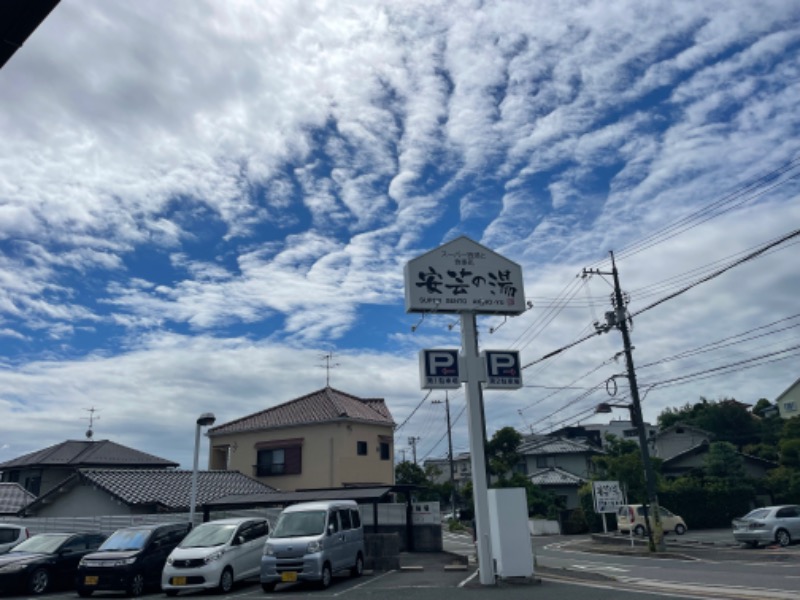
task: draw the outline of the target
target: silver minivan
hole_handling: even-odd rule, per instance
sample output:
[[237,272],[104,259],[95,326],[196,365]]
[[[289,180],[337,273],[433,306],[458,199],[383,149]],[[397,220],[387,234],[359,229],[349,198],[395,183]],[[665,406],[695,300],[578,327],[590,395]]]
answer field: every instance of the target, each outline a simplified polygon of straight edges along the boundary
[[364,567],[364,534],[358,506],[353,500],[303,502],[284,509],[265,544],[261,564],[260,580],[264,591],[272,591],[278,582],[315,581],[324,589],[330,585],[334,573],[348,569],[352,577],[361,577]]
[[214,589],[225,594],[230,592],[235,582],[257,577],[260,571],[260,559],[269,530],[268,520],[252,516],[252,518],[229,518],[206,522],[194,528],[170,554],[162,571],[162,590],[169,596],[174,596],[184,590]]

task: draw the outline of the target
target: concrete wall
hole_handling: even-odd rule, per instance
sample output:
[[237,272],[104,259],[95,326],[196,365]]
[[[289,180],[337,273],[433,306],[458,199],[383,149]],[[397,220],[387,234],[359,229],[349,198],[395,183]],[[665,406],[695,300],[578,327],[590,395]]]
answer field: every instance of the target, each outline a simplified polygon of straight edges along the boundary
[[[387,436],[392,440],[393,432],[392,427],[357,423],[347,420],[337,422],[214,436],[210,438],[209,469],[226,469],[237,470],[275,488],[285,491],[308,488],[338,487],[346,483],[394,483],[394,452],[391,441],[389,460],[380,459],[380,448],[381,436]],[[256,476],[257,443],[302,438],[302,472],[296,475]],[[367,442],[367,456],[357,455],[357,445],[359,441]]]

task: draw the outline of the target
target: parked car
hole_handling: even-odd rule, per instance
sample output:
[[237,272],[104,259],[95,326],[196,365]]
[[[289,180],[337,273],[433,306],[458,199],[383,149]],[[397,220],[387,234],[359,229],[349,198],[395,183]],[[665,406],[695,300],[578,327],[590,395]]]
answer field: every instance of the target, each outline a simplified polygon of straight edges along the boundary
[[264,591],[272,591],[278,582],[315,581],[324,589],[330,585],[333,573],[349,569],[351,576],[358,577],[362,575],[364,566],[364,534],[358,506],[353,500],[345,501],[327,501],[302,503],[287,507],[280,515],[273,531],[265,543],[261,564],[260,580]]
[[800,540],[800,505],[780,505],[755,509],[744,516],[732,520],[733,534],[735,540],[754,548],[761,544],[768,545],[776,542],[781,546],[788,546],[794,540]]
[[79,563],[76,581],[76,589],[80,596],[87,597],[97,590],[123,591],[130,596],[140,596],[148,586],[159,587],[161,580],[161,574],[168,556],[192,528],[189,522],[144,525],[125,528],[115,531],[97,550],[83,557]]
[[180,590],[214,589],[229,594],[234,582],[258,576],[263,548],[269,532],[269,522],[262,518],[228,518],[204,523],[193,529],[170,554],[163,569],[161,587],[168,596],[175,596]]
[[11,524],[0,524],[0,555],[8,551],[16,545],[30,537],[29,530],[23,526]]
[[93,533],[44,533],[30,537],[0,557],[0,590],[3,594],[20,593],[38,595],[57,587],[73,587],[78,563],[83,556],[99,547],[105,538],[104,535]]
[[[643,505],[639,504],[633,505],[624,505],[619,507],[617,511],[617,526],[619,531],[625,533],[632,531],[635,535],[642,536],[646,535],[645,513]],[[676,515],[664,507],[659,507],[660,520],[662,525],[663,533],[674,532],[679,535],[685,534],[687,528],[686,524],[682,517]],[[649,514],[648,519],[652,530],[654,523],[653,515]]]

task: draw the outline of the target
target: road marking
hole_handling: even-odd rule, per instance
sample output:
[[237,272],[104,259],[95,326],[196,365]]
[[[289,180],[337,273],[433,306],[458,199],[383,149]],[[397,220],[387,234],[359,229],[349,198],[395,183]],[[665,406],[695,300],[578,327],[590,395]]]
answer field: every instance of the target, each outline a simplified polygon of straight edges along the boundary
[[630,569],[615,567],[607,565],[597,564],[590,564],[586,565],[571,565],[571,567],[576,569],[588,571],[607,571],[626,572],[630,571]]

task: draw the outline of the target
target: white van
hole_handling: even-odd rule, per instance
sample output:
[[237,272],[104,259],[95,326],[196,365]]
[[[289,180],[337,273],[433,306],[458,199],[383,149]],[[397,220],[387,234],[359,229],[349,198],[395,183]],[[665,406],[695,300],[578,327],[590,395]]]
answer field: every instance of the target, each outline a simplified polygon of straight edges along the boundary
[[279,582],[315,581],[324,589],[330,585],[333,573],[348,569],[352,577],[361,577],[364,567],[364,534],[357,503],[351,500],[308,502],[287,507],[281,514],[265,545],[261,563],[260,581],[265,592],[272,591]]
[[203,523],[192,530],[170,554],[162,572],[162,589],[170,597],[183,590],[215,589],[223,593],[229,593],[235,581],[258,577],[260,570],[260,561],[264,543],[269,532],[269,524],[265,518],[227,518]]
[[30,536],[29,530],[24,526],[8,524],[0,524],[0,554],[7,552],[21,542],[29,538]]

